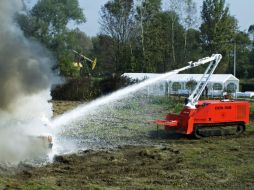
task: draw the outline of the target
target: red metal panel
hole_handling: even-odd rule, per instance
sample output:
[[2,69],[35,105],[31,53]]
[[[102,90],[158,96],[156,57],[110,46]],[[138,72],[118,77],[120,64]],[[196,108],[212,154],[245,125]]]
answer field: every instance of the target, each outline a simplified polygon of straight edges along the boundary
[[185,107],[179,115],[173,114],[168,114],[165,120],[158,120],[157,124],[164,125],[166,130],[173,130],[179,133],[188,134],[192,134],[194,129],[194,124],[202,124],[207,125],[205,124],[235,123],[242,122],[245,124],[249,124],[249,106],[250,108],[249,102],[243,101],[231,101],[209,100],[204,101],[199,101],[196,109],[192,109]]
[[248,102],[240,101],[212,101],[204,102],[204,101],[199,103],[197,109],[196,113],[194,117],[194,121],[196,124],[215,123],[236,122],[244,122],[248,123],[249,117],[248,113],[249,108],[249,104]]

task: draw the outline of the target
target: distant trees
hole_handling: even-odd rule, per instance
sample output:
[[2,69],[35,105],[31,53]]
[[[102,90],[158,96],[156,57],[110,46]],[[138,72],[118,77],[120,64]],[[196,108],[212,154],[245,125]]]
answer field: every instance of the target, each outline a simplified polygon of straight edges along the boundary
[[[237,31],[235,35],[234,43],[236,50],[236,76],[242,78],[248,78],[251,74],[251,68],[249,62],[250,48],[251,42],[248,33]],[[230,73],[233,73],[233,58],[231,61],[231,64],[229,64],[229,70],[226,72]]]
[[114,64],[114,72],[123,71],[129,67],[131,55],[131,43],[130,43],[132,36],[133,31],[134,32],[134,0],[115,0],[113,1],[109,1],[102,7],[101,12],[101,19],[100,21],[102,34],[110,36],[112,40],[114,51]]
[[67,75],[72,75],[73,68],[71,63],[73,62],[73,54],[69,50],[73,48],[81,50],[88,48],[88,47],[85,43],[91,44],[88,39],[86,35],[82,32],[78,30],[70,30],[66,25],[71,21],[75,22],[78,24],[85,22],[85,17],[82,10],[79,6],[78,0],[64,0],[60,1],[54,0],[39,0],[34,7],[25,14],[19,15],[17,18],[18,22],[27,37],[34,38],[39,41],[43,44],[54,53],[57,59],[58,65],[62,74]]
[[[195,4],[190,0],[181,0],[181,4],[175,8],[174,4],[179,2],[171,0],[167,11],[162,11],[161,6],[161,0],[138,0],[135,5],[132,0],[128,1],[118,0],[113,0],[105,4],[101,11],[101,32],[104,36],[108,36],[112,41],[113,53],[115,67],[114,72],[120,73],[127,72],[164,72],[178,67],[185,62],[187,57],[191,57],[192,52],[198,52],[192,48],[198,46],[198,31],[192,28],[194,24],[195,13]],[[181,7],[183,4],[188,13],[183,16]],[[184,19],[185,28],[182,23]]]
[[92,39],[93,45],[93,54],[96,55],[98,61],[97,61],[99,65],[98,66],[96,69],[96,73],[100,74],[101,75],[110,75],[115,72],[116,65],[115,60],[114,44],[111,37],[107,35],[100,34]]
[[[220,73],[233,73],[233,52],[235,47],[237,54],[237,77],[254,77],[250,71],[254,69],[254,24],[249,27],[248,33],[239,30],[236,19],[230,15],[229,8],[225,3],[225,0],[204,0],[201,13],[201,25],[199,24],[195,0],[168,0],[165,4],[166,10],[161,10],[162,0],[113,0],[106,2],[101,9],[100,28],[101,26],[100,34],[91,39],[83,32],[78,29],[72,29],[68,28],[68,23],[73,22],[78,24],[86,22],[82,9],[79,6],[78,0],[40,0],[34,7],[25,14],[18,15],[17,20],[26,36],[36,39],[42,43],[53,52],[57,60],[58,66],[62,75],[69,76],[74,76],[75,72],[75,68],[73,68],[74,54],[69,50],[74,49],[91,57],[97,57],[98,63],[95,74],[102,75],[115,73],[120,74],[127,72],[164,72],[181,67],[186,64],[187,61],[192,60],[215,53],[221,53],[223,56],[223,60],[218,69]],[[252,36],[252,47],[249,37]]]
[[227,71],[228,67],[227,66],[229,61],[228,56],[233,47],[232,44],[234,42],[237,29],[237,21],[234,17],[230,15],[229,11],[229,7],[225,5],[225,0],[204,0],[201,14],[202,22],[200,27],[201,35],[201,42],[204,49],[206,51],[210,54],[213,53],[220,53],[224,56],[223,61],[224,64],[220,64],[220,70],[223,74],[223,72]]
[[[156,15],[158,15],[161,11],[161,0],[149,0],[145,1],[143,0],[139,0],[136,9],[135,22],[136,26],[136,30],[137,32],[135,38],[136,53],[135,57],[136,63],[140,63],[141,64],[136,64],[135,63],[136,67],[134,67],[142,72],[152,72],[151,63],[152,61],[154,64],[154,60],[150,58],[150,51],[159,47],[155,47],[156,41],[159,42],[157,33],[153,30],[159,30],[158,27],[154,28],[152,26],[155,19],[156,21]],[[151,37],[152,32],[153,36]],[[151,44],[153,44],[152,48]]]
[[250,26],[248,30],[248,32],[251,36],[252,34],[252,39],[254,43],[254,24]]
[[[88,73],[81,72],[74,67],[73,62],[76,62],[80,60],[80,59],[81,58],[74,54],[72,50],[74,50],[89,57],[93,54],[93,44],[91,39],[83,32],[81,32],[78,28],[71,30],[69,30],[64,36],[59,43],[64,42],[66,43],[61,47],[60,48],[57,53],[59,62],[59,66],[62,74],[66,76],[78,76],[83,74],[87,75]],[[85,69],[87,65],[84,65],[83,70]]]
[[[199,48],[191,48],[190,46],[197,42],[193,37],[192,33],[195,32],[193,29],[198,27],[198,22],[197,9],[196,3],[192,0],[184,0],[185,2],[185,4],[183,6],[182,20],[183,26],[185,30],[184,33],[184,62],[189,61],[187,60],[193,59],[193,51],[190,51],[194,49],[199,50]],[[197,30],[196,32],[198,32]]]
[[[254,70],[254,24],[250,26],[248,30],[249,33],[252,37],[252,41],[251,52],[249,56],[249,64],[248,66],[250,67],[249,71]],[[252,72],[247,73],[249,74],[248,77],[254,77],[254,73]]]

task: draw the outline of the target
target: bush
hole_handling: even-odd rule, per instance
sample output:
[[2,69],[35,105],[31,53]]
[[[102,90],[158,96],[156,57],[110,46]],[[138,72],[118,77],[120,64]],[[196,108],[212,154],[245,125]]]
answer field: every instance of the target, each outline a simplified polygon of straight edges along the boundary
[[66,100],[75,101],[90,100],[94,98],[99,96],[100,92],[98,87],[98,82],[96,81],[94,81],[90,78],[69,78],[66,83],[57,86],[53,89],[52,89],[51,93],[53,100]]
[[240,84],[241,88],[241,91],[245,92],[246,91],[254,91],[254,83],[245,82],[241,82]]
[[68,78],[66,82],[66,83],[57,86],[53,89],[52,89],[51,93],[53,100],[63,100],[78,101],[91,100],[100,96],[103,95],[113,92],[121,88],[129,85],[134,83],[135,82],[128,80],[130,79],[119,77],[121,76],[111,76],[104,79],[98,78],[85,77],[81,78]]
[[106,94],[111,93],[119,89],[135,83],[135,81],[133,81],[127,78],[116,75],[112,75],[112,76],[106,78],[100,81],[99,86],[99,87],[101,94]]

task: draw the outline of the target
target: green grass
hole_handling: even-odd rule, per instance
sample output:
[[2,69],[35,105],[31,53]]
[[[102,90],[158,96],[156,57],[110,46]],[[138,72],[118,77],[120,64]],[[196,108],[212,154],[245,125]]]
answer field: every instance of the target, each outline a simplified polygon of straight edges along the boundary
[[103,78],[101,77],[91,77],[91,78],[93,82],[98,82],[103,80]]
[[254,102],[251,102],[250,105],[250,114],[253,115],[254,115]]
[[103,187],[99,185],[95,184],[91,184],[86,188],[89,190],[119,190],[119,188],[109,188]]
[[[54,190],[57,188],[53,188],[51,185],[47,185],[35,182],[28,182],[30,181],[26,182],[24,180],[24,183],[16,182],[13,178],[13,180],[4,181],[0,181],[0,189],[13,190]],[[1,185],[4,184],[6,185]]]
[[[148,156],[154,155],[161,159],[142,158],[139,153],[137,158],[145,159],[141,162],[145,164],[149,161],[148,167],[152,167],[143,174],[140,168],[139,159],[133,159],[136,163],[137,167],[126,161],[121,162],[121,160],[129,160],[131,156],[126,157],[114,155],[119,163],[119,174],[111,174],[108,178],[117,184],[121,181],[127,185],[131,183],[138,187],[148,188],[149,183],[154,180],[161,181],[161,188],[165,185],[173,186],[178,189],[253,189],[254,181],[254,161],[253,157],[254,145],[254,139],[252,133],[254,130],[253,120],[247,128],[246,133],[238,138],[234,137],[214,137],[197,140],[184,137],[174,140],[169,138],[161,139],[153,139],[149,136],[145,139],[153,145],[162,145],[168,147],[173,150],[178,150],[180,154],[174,154],[169,151],[165,153],[161,150],[157,151],[147,148]],[[86,120],[85,127],[78,129],[81,131],[73,131],[85,135],[89,134],[97,136],[101,138],[108,138],[114,142],[114,140],[137,139],[141,136],[147,136],[149,132],[156,129],[155,125],[144,123],[147,121],[161,117],[165,117],[165,112],[172,112],[179,113],[183,106],[181,98],[174,97],[170,98],[166,97],[154,97],[151,99],[136,99],[128,100],[128,104],[121,106],[111,108],[107,107],[100,113],[96,114],[97,117]],[[0,180],[0,188],[4,189],[7,186],[1,186],[1,184],[10,184],[11,189],[39,189],[43,190],[54,189],[64,189],[64,187],[58,187],[56,183],[57,179],[59,173],[54,173],[52,177],[35,179],[31,182],[27,181],[17,184],[13,178],[12,181]],[[96,182],[89,182],[87,189],[96,189],[101,190],[118,189],[120,188],[108,188],[104,181],[96,176],[95,178]],[[96,167],[109,165],[113,169],[118,164],[104,160],[100,157],[96,157]],[[128,169],[133,169],[134,174],[139,177],[127,176],[121,173],[123,165]],[[254,112],[254,103],[251,103],[250,112],[253,117]],[[86,169],[82,175],[86,176]],[[69,173],[64,170],[60,170],[66,172],[65,175]],[[146,170],[144,165],[143,170]]]
[[185,173],[184,177],[184,181],[188,182],[185,188],[193,187],[189,189],[202,189],[203,186],[206,189],[230,189],[235,188],[242,189],[246,184],[238,183],[242,180],[246,181],[253,181],[252,177],[247,175],[254,171],[254,165],[251,163],[253,162],[252,153],[250,150],[253,145],[252,137],[247,137],[246,139],[236,138],[231,138],[215,137],[197,141],[192,144],[186,144],[177,146],[181,151],[183,155],[185,168],[183,168]]
[[101,141],[105,141],[105,146],[118,145],[124,144],[129,142],[134,143],[143,143],[148,140],[149,140],[156,130],[156,125],[150,122],[157,119],[161,119],[165,118],[166,114],[174,109],[174,110],[179,109],[179,106],[174,107],[173,100],[167,97],[163,97],[143,98],[136,97],[132,99],[122,100],[114,105],[105,106],[97,111],[93,116],[89,116],[85,118],[80,122],[77,122],[75,129],[66,130],[65,133],[68,136],[77,136],[86,139],[98,139]]
[[25,190],[52,190],[56,189],[51,187],[50,186],[41,184],[33,183],[32,182],[25,185],[22,185],[20,188],[20,189]]

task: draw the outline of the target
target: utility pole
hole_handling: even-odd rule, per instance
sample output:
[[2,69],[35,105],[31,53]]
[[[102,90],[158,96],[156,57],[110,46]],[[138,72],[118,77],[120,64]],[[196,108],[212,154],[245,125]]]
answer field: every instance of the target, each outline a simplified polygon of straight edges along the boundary
[[[236,41],[234,41],[234,75],[236,78]],[[236,89],[234,89],[235,97],[236,98],[237,98]]]
[[234,42],[234,75],[236,78],[236,42]]

